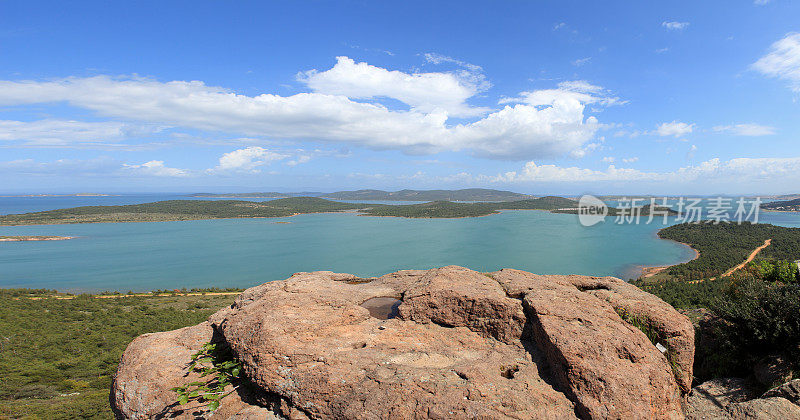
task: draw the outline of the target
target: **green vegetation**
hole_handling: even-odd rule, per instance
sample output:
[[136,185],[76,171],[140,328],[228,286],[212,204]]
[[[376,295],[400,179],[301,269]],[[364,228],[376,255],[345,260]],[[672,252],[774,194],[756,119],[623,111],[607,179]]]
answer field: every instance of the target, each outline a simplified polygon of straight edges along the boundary
[[127,222],[146,222],[233,218],[282,217],[296,214],[341,211],[360,208],[364,206],[346,203],[342,203],[311,197],[295,197],[262,202],[254,202],[235,200],[208,201],[204,200],[174,200],[132,205],[112,206],[89,206],[13,215],[0,216],[0,225],[68,224],[74,223]]
[[471,189],[449,190],[404,190],[393,192],[378,190],[341,191],[323,195],[320,197],[331,199],[342,200],[395,201],[485,201],[489,202],[522,200],[523,199],[534,198],[529,195],[499,190],[475,188]]
[[700,282],[690,282],[675,280],[657,281],[659,282],[641,280],[637,280],[630,282],[645,291],[657,296],[674,307],[680,309],[709,308],[715,301],[730,285],[730,278],[723,278],[721,279],[707,280]]
[[447,201],[435,201],[435,202],[407,205],[376,205],[362,211],[365,215],[374,216],[415,218],[444,218],[475,217],[498,213],[495,203],[455,203]]
[[554,210],[575,207],[577,206],[577,202],[573,200],[561,197],[553,196],[545,196],[545,197],[530,199],[499,203],[495,204],[498,210]]
[[[189,383],[172,389],[177,393],[177,402],[182,405],[192,401],[197,401],[204,405],[208,410],[212,412],[219,408],[222,399],[236,390],[241,379],[242,365],[234,356],[229,346],[224,343],[207,343],[196,353],[191,358],[190,371],[197,372],[202,380]],[[229,386],[233,387],[226,391]]]
[[[800,278],[795,260],[799,255],[800,229],[785,228],[768,225],[695,224],[691,225],[678,225],[662,230],[661,236],[689,243],[700,251],[700,258],[692,262],[676,266],[675,277],[665,281],[641,280],[633,283],[644,290],[658,296],[676,308],[697,311],[696,336],[695,376],[701,381],[716,377],[746,377],[752,374],[754,366],[771,358],[780,357],[790,363],[795,372],[800,368]],[[711,279],[707,276],[716,276],[743,262],[755,248],[762,245],[766,239],[772,239],[771,244],[762,250],[752,262],[729,276]],[[691,281],[686,279],[705,279]]]
[[455,203],[447,201],[438,201],[426,203],[407,205],[375,205],[362,211],[365,215],[416,218],[442,218],[475,217],[495,214],[502,210],[551,210],[571,206],[576,206],[576,202],[560,197],[543,197],[541,198],[507,202],[475,203]]
[[[753,367],[771,358],[778,357],[788,361],[796,373],[800,367],[800,277],[795,261],[800,255],[800,229],[779,227],[765,224],[719,224],[703,223],[677,225],[661,230],[659,236],[689,244],[700,252],[700,257],[688,263],[678,265],[650,278],[633,282],[637,286],[695,317],[696,335],[695,376],[701,381],[716,377],[746,377],[753,374]],[[727,271],[745,261],[755,249],[763,245],[767,239],[771,239],[770,245],[762,249],[750,263],[728,276],[720,277]]]
[[445,201],[408,205],[373,205],[345,203],[312,197],[295,197],[262,202],[231,200],[210,201],[204,200],[175,200],[133,205],[113,206],[89,206],[13,215],[0,216],[0,225],[22,225],[121,222],[147,222],[234,218],[283,217],[298,214],[358,210],[367,215],[421,218],[441,218],[472,217],[493,214],[505,209],[525,209],[550,210],[577,205],[574,201],[559,197],[546,197],[508,202],[479,203],[456,203]]
[[314,192],[292,193],[266,192],[253,192],[251,193],[197,193],[189,195],[190,197],[207,198],[278,198],[301,197],[315,197],[323,194],[322,193]]
[[724,374],[728,377],[732,374],[743,375],[759,362],[775,355],[779,355],[792,364],[795,372],[800,368],[800,300],[800,285],[765,281],[746,273],[731,284],[711,307],[712,312],[717,317],[716,321],[706,326],[707,334],[714,338],[706,341],[706,345],[700,346],[700,368],[699,375],[714,376]]
[[780,260],[761,260],[751,262],[748,267],[749,270],[755,270],[754,276],[768,281],[786,283],[796,283],[800,282],[800,273],[797,265],[794,261]]
[[800,258],[800,228],[790,228],[774,226],[769,224],[733,223],[725,223],[715,224],[707,222],[696,224],[681,224],[668,227],[658,232],[659,237],[685,243],[700,252],[699,258],[689,262],[672,266],[664,272],[652,277],[653,281],[662,280],[666,277],[675,280],[700,280],[718,276],[746,260],[751,252],[764,244],[765,240],[771,239],[771,245],[763,249],[757,256],[760,259],[794,260]]
[[[764,267],[756,262],[728,277],[693,283],[681,281],[669,281],[657,283],[633,282],[638,286],[688,314],[696,316],[696,349],[694,373],[699,382],[717,377],[746,377],[752,374],[753,367],[768,358],[778,356],[790,362],[796,373],[800,367],[800,288],[795,277],[789,282],[775,281],[760,276]],[[783,266],[782,262],[772,266]]]
[[108,394],[112,376],[122,353],[129,342],[139,334],[175,329],[201,322],[218,309],[229,304],[234,299],[231,295],[155,296],[142,296],[107,298],[97,298],[87,295],[72,296],[42,289],[0,289],[0,373],[0,418],[68,419],[81,418],[106,419],[113,418],[108,402]]
[[[631,208],[620,208],[608,207],[607,217],[616,217],[618,216],[634,218],[638,213],[638,216],[650,216],[651,212],[651,207],[655,209],[653,217],[657,220],[665,213],[670,216],[675,216],[679,214],[678,212],[670,208],[661,206],[656,206],[654,207],[649,204]],[[571,208],[561,208],[552,211],[555,213],[576,214],[580,211],[576,208],[577,202],[571,202]]]

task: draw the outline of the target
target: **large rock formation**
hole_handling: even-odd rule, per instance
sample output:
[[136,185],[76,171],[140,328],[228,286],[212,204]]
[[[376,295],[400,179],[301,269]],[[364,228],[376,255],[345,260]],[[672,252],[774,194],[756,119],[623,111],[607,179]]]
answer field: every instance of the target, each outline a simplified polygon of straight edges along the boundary
[[171,387],[194,380],[187,368],[190,355],[206,342],[217,340],[228,344],[244,366],[244,380],[236,392],[225,398],[213,418],[262,418],[266,417],[362,419],[489,418],[632,418],[683,419],[685,400],[682,391],[689,388],[694,347],[692,323],[666,303],[614,277],[540,276],[513,269],[484,274],[453,266],[425,271],[402,271],[369,280],[330,272],[299,273],[286,280],[254,287],[241,294],[232,306],[213,314],[207,323],[177,331],[144,335],[130,344],[123,357],[112,388],[111,403],[119,418],[192,417],[209,415],[200,406],[177,406]]

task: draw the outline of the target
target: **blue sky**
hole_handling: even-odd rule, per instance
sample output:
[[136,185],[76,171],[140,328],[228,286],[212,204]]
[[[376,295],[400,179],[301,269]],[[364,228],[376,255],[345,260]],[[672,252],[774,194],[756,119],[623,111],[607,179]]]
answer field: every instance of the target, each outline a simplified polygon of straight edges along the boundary
[[74,2],[0,1],[0,192],[257,191],[489,187],[533,193],[621,193],[686,194],[798,193],[800,166],[800,2],[784,0],[644,2],[610,1],[400,2]]

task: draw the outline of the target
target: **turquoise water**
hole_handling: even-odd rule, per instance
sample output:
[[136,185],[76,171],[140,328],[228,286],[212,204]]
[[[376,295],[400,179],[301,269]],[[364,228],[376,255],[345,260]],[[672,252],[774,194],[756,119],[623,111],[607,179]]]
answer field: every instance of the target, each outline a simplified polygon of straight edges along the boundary
[[79,237],[70,241],[0,243],[0,287],[52,288],[65,291],[139,290],[203,287],[244,287],[287,277],[298,271],[329,270],[367,276],[379,275],[401,269],[422,269],[452,264],[460,265],[483,271],[512,267],[539,273],[571,273],[601,275],[620,275],[632,265],[656,265],[674,263],[688,258],[693,254],[687,248],[655,237],[656,225],[623,225],[603,224],[587,228],[580,226],[574,216],[535,211],[509,211],[493,216],[457,219],[411,219],[366,217],[353,214],[316,214],[277,219],[252,219],[170,222],[1,227],[0,235],[58,235]]
[[[511,267],[544,274],[562,274],[613,275],[625,278],[633,276],[635,266],[672,264],[690,259],[694,253],[685,246],[656,238],[656,232],[662,224],[616,225],[610,217],[607,222],[587,228],[580,225],[576,216],[538,211],[505,211],[498,215],[458,219],[412,219],[365,217],[350,213],[301,215],[287,218],[189,221],[185,222],[98,224],[0,227],[0,235],[44,235],[77,236],[74,240],[45,242],[0,242],[0,288],[15,287],[49,288],[72,292],[122,291],[203,287],[246,287],[273,280],[283,279],[298,271],[330,270],[365,276],[375,276],[402,269],[423,269],[454,264],[482,271]],[[761,222],[800,227],[800,213],[762,213]]]

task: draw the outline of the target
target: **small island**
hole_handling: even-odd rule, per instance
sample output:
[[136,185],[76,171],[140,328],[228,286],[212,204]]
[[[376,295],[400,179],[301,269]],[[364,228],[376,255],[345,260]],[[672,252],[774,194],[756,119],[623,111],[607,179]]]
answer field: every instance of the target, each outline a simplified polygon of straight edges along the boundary
[[0,236],[0,242],[9,242],[32,241],[56,241],[73,239],[76,237],[68,236]]

